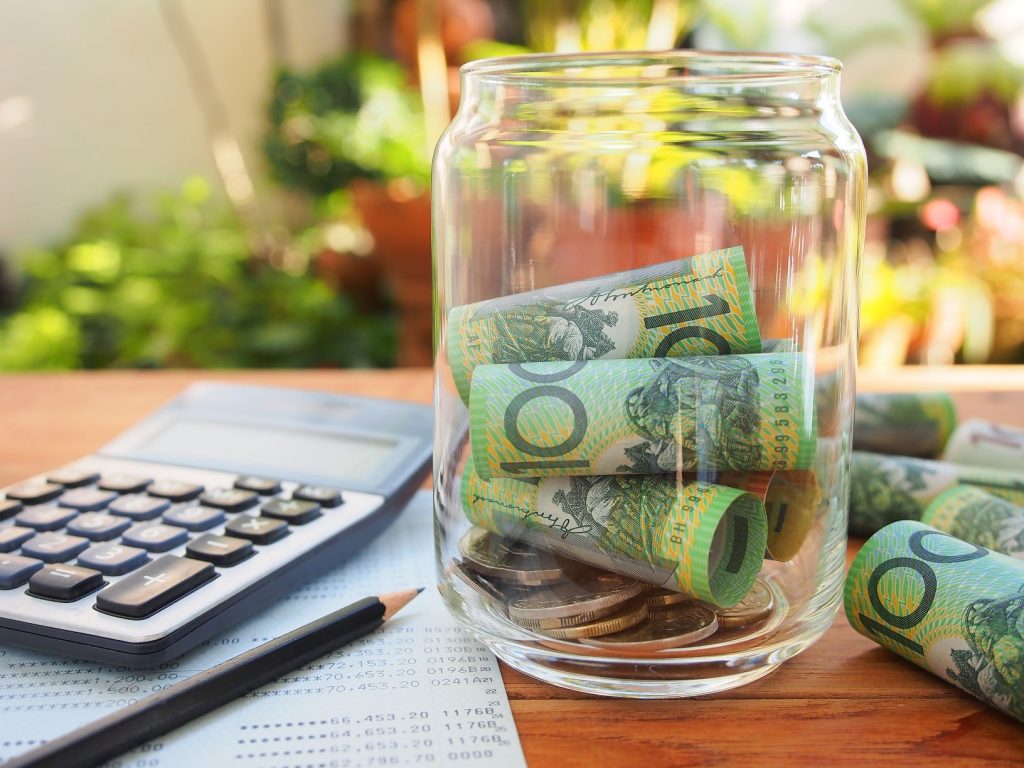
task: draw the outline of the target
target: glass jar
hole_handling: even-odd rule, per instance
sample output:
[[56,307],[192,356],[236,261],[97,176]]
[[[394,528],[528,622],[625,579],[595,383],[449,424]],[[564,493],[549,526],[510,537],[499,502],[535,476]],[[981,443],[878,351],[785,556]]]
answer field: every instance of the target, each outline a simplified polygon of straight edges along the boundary
[[433,176],[436,352],[434,492],[440,588],[454,614],[504,661],[534,677],[584,692],[631,697],[673,697],[715,692],[758,679],[821,637],[839,607],[845,554],[849,455],[857,334],[858,268],[864,233],[865,153],[839,101],[840,63],[816,56],[675,52],[529,56],[478,61],[463,67],[460,109],[437,146]]

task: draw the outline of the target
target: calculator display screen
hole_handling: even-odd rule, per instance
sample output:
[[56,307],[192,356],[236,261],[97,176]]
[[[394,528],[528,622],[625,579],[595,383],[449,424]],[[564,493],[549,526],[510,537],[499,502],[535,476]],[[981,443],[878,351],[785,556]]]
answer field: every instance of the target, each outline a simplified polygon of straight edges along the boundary
[[197,460],[214,467],[219,463],[250,466],[250,472],[282,477],[316,474],[344,481],[349,479],[362,480],[374,475],[398,444],[394,441],[375,437],[359,437],[278,427],[263,427],[180,417],[172,421],[150,437],[139,449],[186,463]]

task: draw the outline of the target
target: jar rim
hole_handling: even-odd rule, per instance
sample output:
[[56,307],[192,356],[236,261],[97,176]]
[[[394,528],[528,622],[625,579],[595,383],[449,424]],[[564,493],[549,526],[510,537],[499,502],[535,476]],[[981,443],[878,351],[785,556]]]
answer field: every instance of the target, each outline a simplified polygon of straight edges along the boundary
[[[753,82],[769,85],[774,83],[813,80],[838,74],[842,69],[842,62],[832,57],[812,54],[716,51],[686,49],[684,50],[545,53],[485,58],[464,64],[460,69],[462,75],[475,80],[499,82],[516,85],[572,85],[621,86],[659,84],[730,84]],[[640,72],[627,75],[605,74],[584,74],[584,70],[593,70],[610,66],[640,68]],[[716,71],[693,73],[685,71],[694,68],[705,68]]]

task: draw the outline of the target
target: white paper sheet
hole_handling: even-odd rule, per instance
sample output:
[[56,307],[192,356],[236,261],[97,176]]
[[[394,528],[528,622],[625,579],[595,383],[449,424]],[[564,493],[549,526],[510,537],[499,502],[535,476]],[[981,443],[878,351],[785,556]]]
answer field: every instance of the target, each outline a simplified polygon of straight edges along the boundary
[[119,768],[204,768],[208,766],[360,768],[383,766],[526,766],[495,657],[451,619],[435,587],[432,518],[429,493],[421,492],[401,515],[362,555],[293,593],[252,620],[157,671],[114,668],[0,647],[0,758],[4,760],[228,658],[364,596],[418,586],[428,588],[380,630],[162,738],[110,762]]

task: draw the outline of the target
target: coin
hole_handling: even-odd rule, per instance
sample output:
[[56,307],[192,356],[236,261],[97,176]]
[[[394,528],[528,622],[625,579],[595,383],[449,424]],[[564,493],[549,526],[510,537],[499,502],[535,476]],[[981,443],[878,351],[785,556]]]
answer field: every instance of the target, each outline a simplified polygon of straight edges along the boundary
[[484,576],[504,580],[526,586],[537,586],[562,580],[565,572],[552,557],[543,555],[535,550],[523,548],[509,540],[479,528],[471,528],[460,541],[460,549],[465,566]]
[[680,647],[692,644],[713,634],[718,628],[718,620],[714,610],[695,602],[667,606],[651,611],[647,621],[613,634],[582,639],[583,644],[595,647],[644,652]]
[[737,628],[744,627],[767,618],[771,613],[774,607],[774,598],[772,592],[763,581],[757,580],[754,585],[744,598],[733,607],[716,609],[720,626],[724,628]]
[[641,597],[650,609],[656,610],[666,606],[690,602],[695,598],[685,594],[662,588],[654,588],[643,593]]
[[506,599],[500,589],[492,582],[468,569],[463,563],[457,560],[453,560],[449,567],[449,572],[456,578],[476,593],[479,597],[491,602],[497,602],[503,609]]
[[516,619],[554,619],[577,615],[584,612],[597,610],[620,604],[638,595],[643,589],[643,585],[636,580],[615,574],[595,570],[577,580],[538,591],[532,595],[511,600],[508,607],[509,615]]
[[595,621],[577,626],[539,630],[542,633],[558,639],[566,640],[595,637],[615,633],[629,628],[638,624],[648,617],[649,612],[647,607],[641,600],[628,603],[615,613]]
[[621,604],[613,603],[603,607],[583,611],[577,614],[554,618],[534,618],[510,617],[519,625],[528,629],[543,630],[573,627],[603,618],[619,610]]

